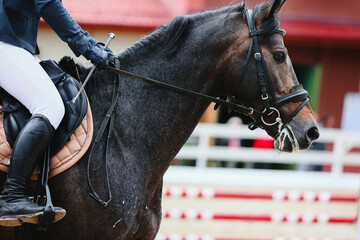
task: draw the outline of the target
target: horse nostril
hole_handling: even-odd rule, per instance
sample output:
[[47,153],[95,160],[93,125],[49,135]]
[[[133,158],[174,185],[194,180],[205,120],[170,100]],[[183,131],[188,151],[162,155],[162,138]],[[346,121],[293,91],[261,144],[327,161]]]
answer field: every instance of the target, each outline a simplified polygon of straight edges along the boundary
[[310,141],[313,141],[318,139],[320,135],[319,132],[318,128],[317,127],[314,127],[310,128],[307,132],[307,136]]

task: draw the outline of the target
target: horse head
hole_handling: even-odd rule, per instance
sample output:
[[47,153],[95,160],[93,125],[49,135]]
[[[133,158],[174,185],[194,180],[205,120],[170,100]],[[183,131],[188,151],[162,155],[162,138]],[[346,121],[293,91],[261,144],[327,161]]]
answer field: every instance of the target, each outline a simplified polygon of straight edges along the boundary
[[267,3],[257,6],[252,10],[244,10],[241,25],[238,29],[238,36],[223,55],[217,66],[217,74],[221,77],[222,85],[229,103],[238,103],[249,108],[248,114],[255,121],[251,128],[259,127],[264,129],[267,133],[275,139],[274,147],[279,150],[289,152],[306,149],[310,147],[313,141],[320,137],[314,114],[309,104],[310,99],[307,93],[299,83],[295,73],[283,39],[285,31],[279,28],[279,22],[277,15],[285,0],[273,0]]

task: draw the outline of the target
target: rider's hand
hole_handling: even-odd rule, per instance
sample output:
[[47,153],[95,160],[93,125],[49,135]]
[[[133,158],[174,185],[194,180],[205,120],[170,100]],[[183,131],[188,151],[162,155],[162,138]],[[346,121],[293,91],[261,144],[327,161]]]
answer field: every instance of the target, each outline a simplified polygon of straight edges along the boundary
[[104,49],[104,44],[100,42],[99,42],[95,44],[94,45],[90,43],[89,42],[89,47],[85,52],[83,55],[86,59],[91,61],[94,64],[101,69],[106,68],[104,67],[109,66],[109,56],[113,55],[112,54],[112,51],[108,48]]

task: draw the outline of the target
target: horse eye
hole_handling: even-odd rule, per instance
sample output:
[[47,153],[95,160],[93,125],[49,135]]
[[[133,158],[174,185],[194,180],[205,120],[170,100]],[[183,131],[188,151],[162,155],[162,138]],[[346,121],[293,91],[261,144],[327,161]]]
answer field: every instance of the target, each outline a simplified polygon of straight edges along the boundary
[[286,56],[284,52],[279,51],[274,53],[273,54],[273,58],[274,58],[276,62],[281,63],[285,62],[286,58]]

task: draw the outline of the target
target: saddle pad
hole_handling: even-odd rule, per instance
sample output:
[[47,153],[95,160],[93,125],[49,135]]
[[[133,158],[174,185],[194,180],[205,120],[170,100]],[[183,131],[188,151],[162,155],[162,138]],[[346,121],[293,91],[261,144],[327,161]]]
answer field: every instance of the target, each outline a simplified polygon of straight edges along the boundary
[[[88,101],[88,109],[86,114],[82,122],[72,135],[70,139],[58,153],[51,157],[50,163],[50,167],[49,178],[57,175],[71,167],[85,154],[89,147],[91,143],[93,135],[93,122],[91,110],[90,106]],[[9,167],[12,150],[6,138],[3,122],[3,114],[0,114],[0,171],[7,172]],[[31,178],[33,180],[37,180],[39,170],[37,168]]]

